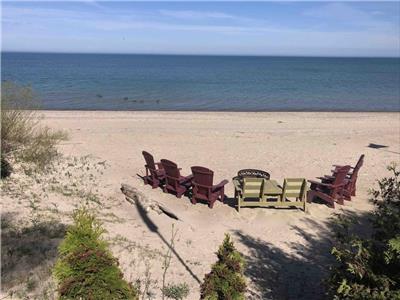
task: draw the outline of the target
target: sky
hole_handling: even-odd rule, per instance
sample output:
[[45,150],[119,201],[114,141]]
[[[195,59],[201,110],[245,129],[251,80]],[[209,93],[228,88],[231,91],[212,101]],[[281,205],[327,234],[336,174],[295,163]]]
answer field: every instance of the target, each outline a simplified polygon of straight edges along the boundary
[[42,2],[2,1],[2,51],[102,53],[190,54],[223,55],[287,55],[310,56],[400,56],[400,2],[226,2],[110,2],[96,1]]

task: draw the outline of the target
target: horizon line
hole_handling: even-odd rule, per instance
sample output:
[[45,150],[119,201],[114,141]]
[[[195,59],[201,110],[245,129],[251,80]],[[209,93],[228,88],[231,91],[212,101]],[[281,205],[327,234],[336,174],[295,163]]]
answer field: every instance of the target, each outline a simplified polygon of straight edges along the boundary
[[14,53],[37,54],[73,54],[96,55],[134,55],[173,56],[206,56],[229,57],[309,57],[332,58],[400,58],[400,54],[397,56],[374,56],[362,55],[358,56],[346,55],[325,55],[291,54],[209,54],[181,53],[144,53],[136,52],[138,53],[120,52],[73,52],[51,51],[29,51],[9,50],[5,50],[1,49],[0,52],[1,54],[6,53]]

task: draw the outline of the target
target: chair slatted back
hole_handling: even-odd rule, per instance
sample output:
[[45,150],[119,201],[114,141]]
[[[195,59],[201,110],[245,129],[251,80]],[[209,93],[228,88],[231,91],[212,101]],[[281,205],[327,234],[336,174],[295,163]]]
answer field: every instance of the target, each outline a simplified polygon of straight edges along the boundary
[[193,166],[192,168],[191,166],[192,173],[194,177],[192,181],[192,183],[194,187],[193,191],[197,194],[197,193],[202,195],[206,197],[209,197],[213,183],[213,171],[207,168],[199,166]]
[[364,162],[364,155],[365,154],[361,155],[351,175],[350,174],[350,179],[354,180],[353,181],[357,179],[358,174],[359,170],[362,166]]
[[152,178],[157,178],[156,170],[156,166],[155,165],[153,156],[149,153],[145,151],[142,151],[142,153],[146,162],[146,166],[149,171]]
[[261,178],[245,178],[247,177],[243,178],[243,197],[246,198],[258,198],[262,197],[262,194],[264,189],[264,185],[265,179]]
[[333,187],[334,185],[335,187],[331,189],[330,188],[328,193],[331,197],[335,198],[340,197],[343,191],[345,180],[351,168],[348,164],[339,168],[335,174],[335,177],[332,183]]
[[176,163],[166,159],[161,159],[161,165],[162,163],[164,170],[165,168],[166,176],[166,184],[170,186],[176,190],[178,188],[179,184],[180,173]]
[[305,195],[307,191],[307,183],[305,178],[286,178],[285,180],[284,178],[283,191],[283,199],[287,199],[284,197],[293,197],[301,199],[301,200],[304,199]]
[[343,166],[338,169],[335,175],[335,177],[332,184],[335,185],[341,184],[345,181],[344,180],[349,172],[351,168],[349,165],[345,165],[347,166]]
[[147,167],[151,170],[156,170],[156,166],[155,165],[153,156],[149,153],[145,151],[142,151],[142,153],[146,162]]

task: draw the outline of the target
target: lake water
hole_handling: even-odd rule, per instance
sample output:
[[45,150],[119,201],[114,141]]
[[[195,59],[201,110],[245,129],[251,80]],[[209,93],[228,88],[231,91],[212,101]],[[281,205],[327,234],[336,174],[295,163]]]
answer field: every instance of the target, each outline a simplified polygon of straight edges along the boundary
[[226,56],[141,55],[18,53],[2,53],[2,80],[14,81],[20,84],[32,86],[44,109],[79,110],[191,110],[214,111],[400,111],[400,58],[334,58],[312,57],[260,57]]

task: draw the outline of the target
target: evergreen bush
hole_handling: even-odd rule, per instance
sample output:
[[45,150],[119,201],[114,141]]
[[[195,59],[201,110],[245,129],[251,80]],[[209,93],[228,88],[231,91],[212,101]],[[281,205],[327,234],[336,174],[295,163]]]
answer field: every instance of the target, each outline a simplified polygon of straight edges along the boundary
[[65,238],[59,247],[59,257],[54,269],[54,274],[58,284],[59,299],[91,299],[96,300],[105,299],[138,299],[137,292],[134,287],[123,279],[123,274],[119,269],[117,259],[112,256],[107,243],[101,236],[105,231],[95,217],[85,209],[81,209],[74,212],[74,224],[69,227]]
[[204,281],[201,286],[201,299],[214,300],[237,300],[244,299],[244,294],[246,290],[246,282],[243,274],[244,270],[244,260],[242,256],[235,248],[228,234],[226,234],[224,240],[217,253],[218,261],[213,265],[210,273],[205,275]]

